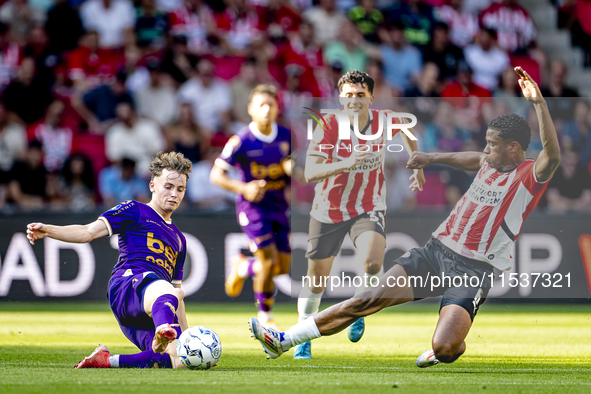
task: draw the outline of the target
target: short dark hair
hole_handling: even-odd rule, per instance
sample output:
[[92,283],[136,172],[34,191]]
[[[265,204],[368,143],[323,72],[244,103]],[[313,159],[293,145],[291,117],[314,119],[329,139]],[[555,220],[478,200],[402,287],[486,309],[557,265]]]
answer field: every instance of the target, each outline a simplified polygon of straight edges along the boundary
[[526,119],[519,115],[514,113],[509,113],[500,116],[494,119],[489,123],[488,128],[499,132],[499,137],[506,141],[510,142],[517,141],[525,152],[528,148],[531,140],[531,129],[529,124]]
[[339,92],[343,91],[342,90],[342,86],[346,84],[357,84],[366,85],[368,89],[370,94],[373,94],[374,85],[375,83],[373,79],[366,73],[358,70],[351,70],[346,73],[339,79],[338,84]]

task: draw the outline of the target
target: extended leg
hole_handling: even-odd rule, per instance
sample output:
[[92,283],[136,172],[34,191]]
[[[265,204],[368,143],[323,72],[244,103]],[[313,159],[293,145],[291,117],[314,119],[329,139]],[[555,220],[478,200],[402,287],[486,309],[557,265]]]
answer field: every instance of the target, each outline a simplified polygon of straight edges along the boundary
[[253,281],[253,287],[257,304],[258,312],[258,316],[264,324],[273,320],[272,308],[274,303],[275,287],[273,281],[274,267],[278,262],[278,253],[276,245],[272,244],[265,247],[258,249],[254,254],[261,264],[259,273],[258,271]]

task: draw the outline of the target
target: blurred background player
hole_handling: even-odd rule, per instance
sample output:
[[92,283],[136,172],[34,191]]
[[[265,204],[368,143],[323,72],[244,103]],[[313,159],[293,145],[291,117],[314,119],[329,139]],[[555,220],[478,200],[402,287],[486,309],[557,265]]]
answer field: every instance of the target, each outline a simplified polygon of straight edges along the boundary
[[[338,333],[362,316],[367,316],[388,307],[427,297],[442,296],[438,322],[432,340],[432,349],[424,352],[416,361],[417,367],[429,367],[441,363],[453,363],[467,350],[465,341],[479,307],[485,301],[492,284],[493,270],[510,271],[514,265],[511,249],[521,232],[524,221],[537,205],[560,162],[560,149],[556,132],[546,103],[537,84],[520,66],[514,70],[521,76],[519,84],[527,100],[533,103],[539,122],[543,149],[535,161],[526,159],[526,151],[530,143],[531,131],[527,120],[511,112],[493,119],[489,125],[484,152],[430,153],[415,152],[406,166],[411,169],[424,168],[433,164],[446,164],[460,169],[478,172],[469,190],[458,202],[447,219],[441,224],[425,247],[412,249],[396,260],[396,264],[380,279],[378,285],[351,299],[338,304],[305,321],[299,323],[284,333],[266,329],[253,318],[249,322],[253,336],[261,342],[269,358],[276,358],[291,347],[322,336]],[[449,283],[423,290],[434,284],[427,280],[431,277],[450,277]],[[457,277],[469,277],[456,284]],[[481,279],[473,285],[473,277]]]
[[95,222],[85,225],[57,226],[31,222],[27,227],[27,237],[31,244],[46,237],[66,242],[85,243],[108,235],[119,234],[120,258],[113,269],[108,289],[108,296],[112,310],[125,336],[143,352],[131,355],[112,355],[105,346],[98,346],[91,355],[80,362],[76,368],[107,368],[111,367],[132,368],[184,368],[176,353],[176,339],[188,326],[183,299],[184,293],[181,287],[186,250],[186,239],[171,221],[170,216],[179,206],[183,199],[187,181],[192,165],[182,154],[174,152],[167,153],[159,152],[149,166],[152,177],[149,186],[153,197],[147,205],[133,200],[122,203],[102,214]]
[[[256,259],[248,259],[242,255],[234,256],[232,263],[232,269],[226,281],[226,293],[231,297],[236,297],[241,293],[245,280],[249,277],[253,277],[253,285],[259,318],[264,325],[275,326],[272,312],[275,296],[275,286],[273,280],[275,276],[289,273],[291,258],[291,251],[289,242],[290,226],[287,215],[288,205],[285,194],[291,174],[291,135],[289,130],[276,124],[278,109],[276,97],[276,88],[271,85],[258,85],[251,93],[247,110],[253,121],[229,140],[222,153],[215,162],[210,177],[212,183],[237,194],[236,201],[238,222],[250,240],[250,247]],[[233,180],[226,173],[236,167],[240,175],[240,180]]]
[[[298,311],[300,322],[317,314],[325,287],[322,279],[329,276],[335,256],[339,253],[344,237],[349,234],[358,252],[366,275],[365,286],[372,276],[378,276],[381,271],[386,243],[385,234],[385,178],[383,169],[387,140],[385,131],[378,140],[368,141],[359,139],[353,134],[350,140],[339,140],[338,121],[333,114],[324,118],[328,126],[325,130],[318,125],[308,148],[305,170],[305,177],[308,182],[317,182],[309,228],[309,242],[306,256],[308,260],[307,276],[312,279],[302,288],[298,301]],[[338,83],[340,101],[352,127],[357,125],[361,134],[373,135],[378,132],[380,116],[385,116],[386,112],[368,108],[373,102],[374,80],[366,73],[354,69],[342,76]],[[364,319],[362,317],[348,328],[348,337],[353,342],[359,341],[364,333]],[[299,345],[294,354],[294,358],[312,359],[310,341]],[[425,180],[422,170],[415,170],[411,178],[411,190],[421,190]],[[416,141],[404,134],[403,140],[410,155],[418,150]],[[365,287],[361,286],[356,289],[356,295],[364,291]],[[406,123],[403,119],[394,118],[396,124]],[[360,145],[369,145],[370,149],[363,149]]]

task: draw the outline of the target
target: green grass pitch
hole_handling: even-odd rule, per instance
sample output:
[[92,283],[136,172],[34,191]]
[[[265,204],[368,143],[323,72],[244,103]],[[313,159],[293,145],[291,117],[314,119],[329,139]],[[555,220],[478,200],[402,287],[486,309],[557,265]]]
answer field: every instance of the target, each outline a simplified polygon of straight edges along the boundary
[[[349,343],[345,333],[316,340],[312,346],[315,360],[293,360],[293,350],[276,360],[266,360],[260,345],[249,337],[247,319],[255,315],[253,305],[235,304],[201,305],[193,303],[187,306],[189,324],[208,326],[219,334],[223,347],[219,366],[209,371],[161,370],[73,370],[74,365],[98,344],[106,344],[113,353],[133,353],[137,351],[121,333],[106,303],[11,303],[0,303],[0,393],[171,393],[280,393],[289,392],[323,394],[336,392],[407,393],[421,392],[444,393],[491,392],[514,393],[591,393],[591,305],[514,305],[484,304],[467,339],[467,353],[454,364],[420,369],[413,364],[419,354],[430,347],[431,336],[437,319],[437,304],[417,304],[391,308],[366,319],[366,334],[358,344]],[[294,304],[277,306],[276,319],[285,329],[297,321]]]

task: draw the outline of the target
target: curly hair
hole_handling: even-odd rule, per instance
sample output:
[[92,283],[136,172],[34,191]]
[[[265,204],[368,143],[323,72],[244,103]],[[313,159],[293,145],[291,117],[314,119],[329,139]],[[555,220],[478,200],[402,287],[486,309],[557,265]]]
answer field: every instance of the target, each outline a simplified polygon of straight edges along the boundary
[[355,70],[351,70],[346,73],[339,79],[338,84],[339,92],[341,92],[343,85],[348,84],[357,84],[366,85],[370,94],[373,94],[374,85],[375,83],[373,79],[366,73],[361,71]]
[[522,150],[526,151],[528,149],[531,139],[531,129],[529,123],[521,116],[514,113],[509,113],[500,116],[494,119],[489,123],[488,128],[499,132],[499,137],[508,142],[516,141],[520,145]]
[[190,160],[184,157],[183,153],[173,152],[166,153],[160,150],[155,156],[149,166],[149,169],[151,173],[151,180],[161,175],[164,169],[167,169],[171,171],[175,171],[183,176],[184,173],[189,180],[189,174],[192,170],[192,164]]

